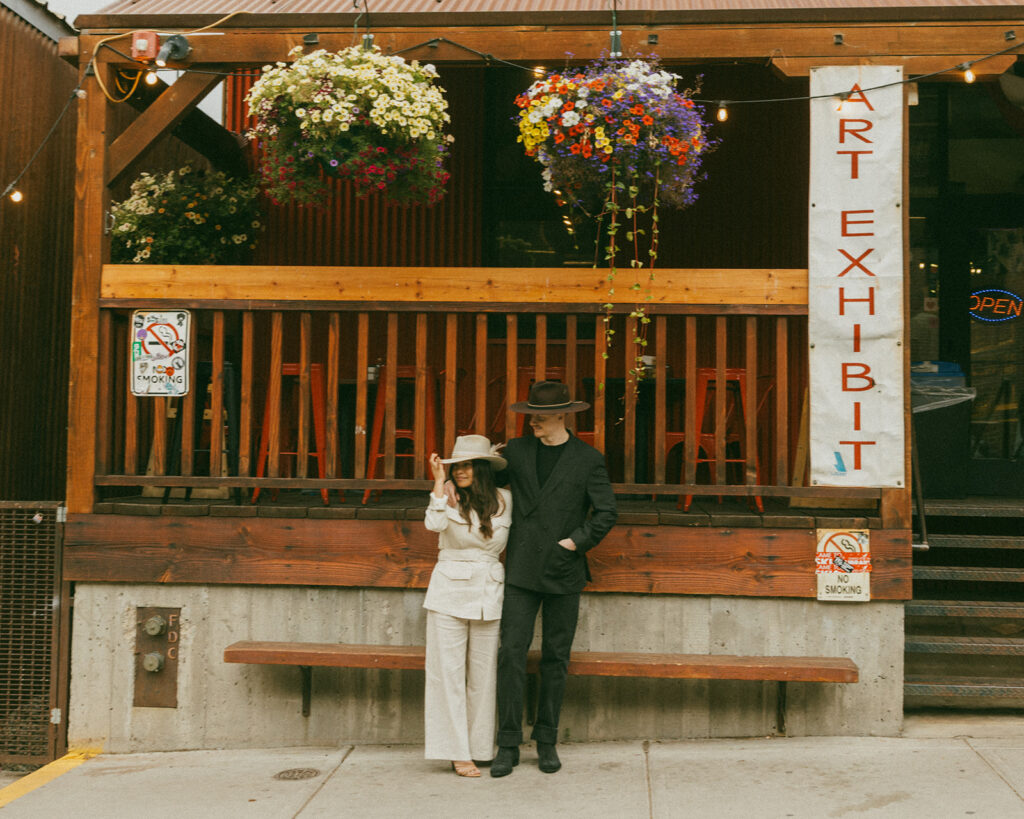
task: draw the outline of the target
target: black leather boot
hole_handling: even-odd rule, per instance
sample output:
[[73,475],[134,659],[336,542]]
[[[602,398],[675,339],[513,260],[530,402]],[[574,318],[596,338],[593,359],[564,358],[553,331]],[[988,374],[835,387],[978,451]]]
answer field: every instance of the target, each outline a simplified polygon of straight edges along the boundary
[[561,767],[561,763],[554,744],[541,743],[537,742],[538,764],[540,770],[545,773],[553,773],[558,771]]
[[516,746],[499,746],[499,749],[490,766],[490,775],[495,778],[506,776],[512,773],[515,766],[519,765],[519,748]]

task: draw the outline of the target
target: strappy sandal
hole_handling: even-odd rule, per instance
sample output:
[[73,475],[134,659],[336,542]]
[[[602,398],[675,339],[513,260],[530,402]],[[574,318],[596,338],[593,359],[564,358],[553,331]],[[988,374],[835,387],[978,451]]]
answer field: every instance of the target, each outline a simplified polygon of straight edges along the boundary
[[471,761],[452,761],[452,767],[456,774],[463,777],[475,778],[482,776],[476,765]]

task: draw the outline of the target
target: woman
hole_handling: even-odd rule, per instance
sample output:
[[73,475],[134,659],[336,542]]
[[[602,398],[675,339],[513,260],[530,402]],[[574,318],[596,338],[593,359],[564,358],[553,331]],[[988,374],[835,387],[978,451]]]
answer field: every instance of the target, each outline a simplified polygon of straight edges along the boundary
[[[508,465],[484,435],[458,436],[450,458],[442,459],[434,452],[429,458],[435,482],[424,521],[428,530],[439,532],[439,553],[423,605],[427,612],[425,712],[425,758],[450,760],[459,776],[480,777],[480,772],[472,760],[491,760],[494,748],[496,667],[500,616],[503,598],[504,567],[498,560],[506,545],[511,518],[511,492],[495,487],[494,474]],[[444,464],[451,464],[451,479],[456,500],[450,505],[446,496]]]

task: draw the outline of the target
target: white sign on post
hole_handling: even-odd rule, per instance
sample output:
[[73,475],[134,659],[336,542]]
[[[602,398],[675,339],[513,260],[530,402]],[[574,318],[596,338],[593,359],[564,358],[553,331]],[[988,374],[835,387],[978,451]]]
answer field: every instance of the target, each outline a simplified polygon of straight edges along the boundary
[[190,386],[188,380],[190,350],[189,346],[191,319],[190,310],[137,310],[132,313],[131,326],[131,391],[133,395],[175,397],[186,395]]
[[812,485],[904,487],[903,295],[903,73],[899,66],[832,66],[811,69],[811,107],[808,328],[810,384],[810,476]]
[[817,580],[817,599],[835,601],[870,601],[871,558],[869,530],[850,529],[846,530],[832,529],[818,529],[815,567]]

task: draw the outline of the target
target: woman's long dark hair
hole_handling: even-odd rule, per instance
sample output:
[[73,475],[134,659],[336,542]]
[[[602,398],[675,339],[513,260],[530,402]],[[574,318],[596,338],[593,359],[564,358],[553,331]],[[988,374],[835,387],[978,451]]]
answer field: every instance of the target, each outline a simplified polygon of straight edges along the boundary
[[481,534],[487,539],[491,538],[493,531],[491,520],[499,511],[500,501],[494,478],[494,472],[490,462],[482,459],[473,459],[472,463],[473,471],[473,480],[469,487],[463,488],[456,486],[459,509],[465,519],[469,522],[471,509],[477,513],[480,523]]

